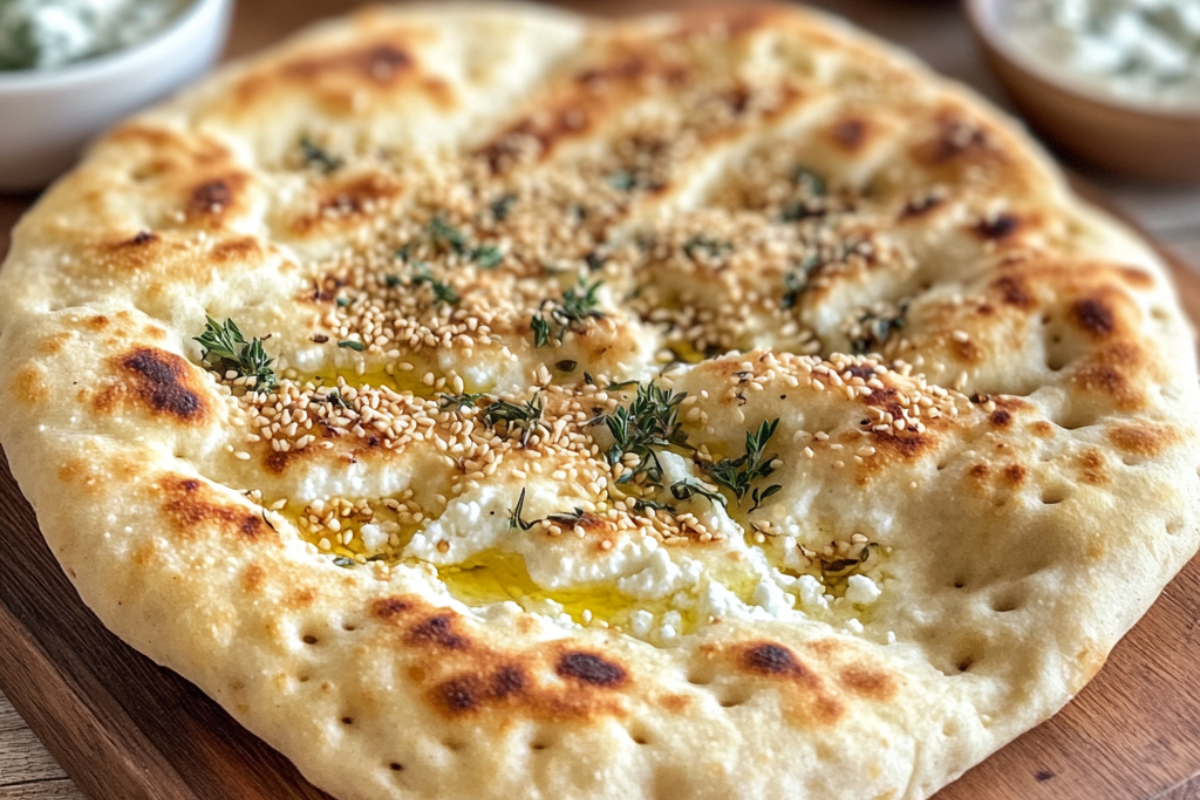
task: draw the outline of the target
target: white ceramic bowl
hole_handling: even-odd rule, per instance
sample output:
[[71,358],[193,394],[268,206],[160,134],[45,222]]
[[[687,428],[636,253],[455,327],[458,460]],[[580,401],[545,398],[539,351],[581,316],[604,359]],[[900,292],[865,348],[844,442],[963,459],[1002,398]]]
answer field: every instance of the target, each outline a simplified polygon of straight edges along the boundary
[[115,52],[56,69],[41,71],[0,72],[0,192],[31,191],[42,187],[72,166],[84,144],[101,130],[202,74],[220,55],[228,30],[234,0],[195,0],[164,29],[147,40]]
[[1175,183],[1200,183],[1200,108],[1169,109],[1111,96],[1079,84],[1017,50],[1005,32],[1002,13],[1010,0],[964,0],[972,27],[983,48],[986,58],[1020,112],[1046,139],[1082,161],[1128,177]]

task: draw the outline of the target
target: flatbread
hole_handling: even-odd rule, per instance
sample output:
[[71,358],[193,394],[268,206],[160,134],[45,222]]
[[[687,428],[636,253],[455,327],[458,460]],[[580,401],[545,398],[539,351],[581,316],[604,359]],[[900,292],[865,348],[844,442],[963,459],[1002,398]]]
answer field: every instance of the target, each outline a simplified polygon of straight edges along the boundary
[[1039,148],[982,102],[881,43],[813,12],[771,7],[601,22],[530,6],[438,6],[371,11],[323,25],[115,129],[20,222],[0,279],[0,441],[62,567],[103,622],[137,649],[186,676],[338,798],[922,798],[1062,707],[1198,546],[1197,382],[1190,333],[1159,258],[1137,236],[1076,200]]

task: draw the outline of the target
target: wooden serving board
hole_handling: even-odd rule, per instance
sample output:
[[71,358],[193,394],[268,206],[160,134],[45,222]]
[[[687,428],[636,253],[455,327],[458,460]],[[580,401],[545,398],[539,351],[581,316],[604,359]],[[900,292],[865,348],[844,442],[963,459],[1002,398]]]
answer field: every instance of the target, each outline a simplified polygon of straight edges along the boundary
[[[91,800],[306,800],[329,797],[307,783],[287,760],[234,722],[218,705],[181,677],[155,665],[111,635],[80,601],[42,540],[32,510],[21,495],[0,452],[0,687],[81,789]],[[1119,644],[1099,676],[1062,713],[1009,745],[939,794],[936,800],[1200,800],[1200,557],[1186,567],[1137,627]],[[242,0],[232,52],[247,53],[317,16],[336,12],[354,4],[344,0]],[[1200,322],[1200,275],[1171,258],[1185,306],[1193,319]],[[0,198],[0,256],[6,250],[9,227],[27,201]],[[599,3],[576,3],[597,11]]]

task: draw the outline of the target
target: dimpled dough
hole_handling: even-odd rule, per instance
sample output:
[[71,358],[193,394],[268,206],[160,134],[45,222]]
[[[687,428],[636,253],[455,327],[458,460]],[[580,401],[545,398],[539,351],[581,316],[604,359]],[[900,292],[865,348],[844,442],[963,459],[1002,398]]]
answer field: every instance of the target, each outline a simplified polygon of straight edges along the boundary
[[[1139,239],[1074,198],[1038,148],[981,102],[880,43],[811,12],[773,8],[601,22],[528,6],[435,6],[372,11],[321,26],[114,129],[20,223],[0,280],[0,438],[50,545],[85,601],[126,641],[195,682],[333,795],[350,800],[397,798],[923,798],[1066,703],[1197,547],[1197,392],[1190,333],[1158,257]],[[207,317],[233,323],[273,361],[259,379],[201,346]]]

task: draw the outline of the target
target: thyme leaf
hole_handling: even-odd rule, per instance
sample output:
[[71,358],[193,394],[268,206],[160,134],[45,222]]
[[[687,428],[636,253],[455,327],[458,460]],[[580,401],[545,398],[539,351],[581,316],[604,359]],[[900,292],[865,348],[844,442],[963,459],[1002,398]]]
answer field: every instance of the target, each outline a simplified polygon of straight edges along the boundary
[[578,285],[567,290],[559,301],[550,301],[531,321],[535,346],[540,347],[547,345],[552,333],[560,345],[563,341],[567,330],[579,331],[585,328],[589,320],[603,318],[605,314],[597,309],[599,302],[595,294],[603,284],[603,280],[599,280],[589,285],[582,278]]
[[238,327],[232,320],[227,318],[223,325],[207,315],[205,331],[194,339],[203,347],[202,361],[222,373],[232,369],[240,376],[254,379],[253,388],[257,391],[268,391],[277,385],[277,379],[272,367],[273,359],[266,355],[261,338],[255,337],[247,341]]
[[524,531],[528,531],[537,524],[538,520],[530,521],[525,521],[522,517],[524,503],[526,495],[526,489],[522,488],[515,507],[512,509],[509,520],[509,530],[518,529]]
[[542,415],[543,405],[542,395],[539,393],[530,400],[520,404],[498,399],[486,406],[483,410],[481,418],[485,425],[495,429],[500,423],[504,423],[506,433],[516,430],[521,431],[521,445],[526,446],[533,433],[538,429]]
[[682,430],[679,418],[679,407],[686,394],[659,387],[652,383],[638,385],[636,396],[629,406],[619,406],[612,415],[601,416],[615,441],[605,454],[610,466],[622,463],[626,455],[632,454],[637,457],[637,464],[618,478],[618,483],[626,483],[643,474],[649,483],[660,484],[662,479],[662,466],[655,451],[673,446],[688,447],[686,432]]
[[447,393],[441,393],[439,396],[439,407],[443,410],[448,410],[452,409],[457,410],[468,407],[473,407],[486,395],[482,393],[466,393],[454,395]]
[[[776,455],[764,456],[766,446],[776,431],[779,422],[778,418],[771,422],[763,421],[755,432],[746,432],[745,452],[741,457],[734,459],[726,458],[707,467],[707,472],[714,482],[730,490],[736,498],[739,505],[750,491],[753,483],[773,473]],[[751,495],[754,502],[753,512],[760,503],[780,490],[780,485],[774,485],[761,492],[756,491]]]
[[852,339],[850,343],[852,354],[866,354],[885,342],[893,331],[901,330],[906,324],[905,316],[908,309],[908,302],[903,302],[894,316],[867,311],[858,318],[857,323],[859,335]]
[[699,481],[689,478],[672,484],[670,488],[671,494],[678,500],[686,500],[696,496],[704,497],[714,504],[720,503],[723,507],[727,506],[727,500],[720,492],[709,488]]
[[362,342],[354,340],[343,340],[338,342],[338,346],[342,348],[351,349],[358,352],[364,352],[366,348]]

